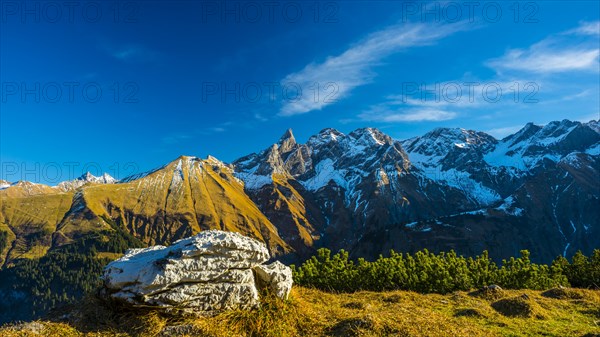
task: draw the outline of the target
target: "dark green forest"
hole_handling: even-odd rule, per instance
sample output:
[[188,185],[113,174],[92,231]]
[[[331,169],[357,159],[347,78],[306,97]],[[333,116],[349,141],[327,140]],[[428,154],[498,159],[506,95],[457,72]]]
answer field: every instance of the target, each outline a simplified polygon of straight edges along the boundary
[[101,284],[99,278],[103,268],[112,259],[99,256],[99,252],[116,253],[124,253],[126,249],[145,246],[138,240],[121,229],[114,231],[104,231],[87,235],[70,244],[52,249],[44,256],[38,259],[18,259],[9,267],[0,270],[0,323],[17,320],[27,320],[45,315],[51,308],[74,303],[88,293],[94,292]]

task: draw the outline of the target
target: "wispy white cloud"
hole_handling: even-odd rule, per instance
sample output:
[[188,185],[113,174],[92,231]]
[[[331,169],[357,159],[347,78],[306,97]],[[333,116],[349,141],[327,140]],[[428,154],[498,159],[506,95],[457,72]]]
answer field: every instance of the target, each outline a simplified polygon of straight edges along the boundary
[[203,128],[189,132],[182,132],[169,134],[160,139],[163,145],[172,145],[177,144],[183,142],[187,142],[199,136],[206,136],[224,132],[227,131],[227,126],[231,125],[231,122],[225,122],[227,123],[222,123],[216,126]]
[[600,21],[596,21],[594,22],[582,22],[578,27],[568,31],[563,34],[568,35],[574,34],[577,35],[600,35]]
[[[285,101],[278,115],[287,116],[302,114],[316,110],[321,110],[326,106],[334,103],[350,94],[353,89],[371,82],[376,74],[372,68],[381,63],[384,58],[394,53],[413,47],[431,45],[441,39],[459,31],[467,29],[467,23],[461,22],[450,24],[404,24],[394,25],[371,34],[361,41],[355,44],[339,55],[328,57],[323,63],[311,63],[298,72],[287,75],[282,82],[287,83],[293,83],[303,89],[304,93],[296,100]],[[320,88],[319,95],[307,94],[308,88],[313,88],[316,82]]]
[[[468,73],[461,79],[436,83],[416,83],[408,90],[398,87],[397,94],[389,95],[381,102],[371,106],[357,116],[357,121],[371,121],[385,123],[442,121],[467,117],[482,120],[495,120],[521,116],[526,112],[531,116],[543,106],[545,111],[551,110],[558,114],[560,110],[571,111],[575,108],[583,115],[590,111],[588,106],[598,101],[597,86],[597,76],[599,43],[595,31],[597,23],[582,23],[578,28],[551,36],[524,50],[513,50],[499,59],[487,61],[487,64],[496,67],[497,73],[487,80],[474,78]],[[490,127],[489,133],[497,137],[502,137],[517,131],[519,126]],[[581,73],[576,81],[570,80],[564,76],[574,77],[570,73],[557,76],[538,76],[550,73],[596,68],[595,71]]]
[[[600,53],[598,38],[598,22],[592,23],[583,23],[576,28],[547,38],[525,49],[510,49],[503,56],[487,61],[487,65],[499,72],[510,70],[522,71],[545,74],[558,73],[572,71],[598,71],[598,65]],[[588,39],[583,41],[578,40],[574,42],[573,35],[583,35],[588,36]]]
[[268,121],[268,117],[267,119],[263,114],[259,113],[254,113],[254,119],[259,120],[257,121],[263,122]]
[[156,59],[160,56],[158,52],[140,44],[124,44],[120,45],[110,42],[105,41],[98,47],[111,57],[121,61],[151,61]]
[[501,58],[492,60],[488,64],[494,68],[499,69],[507,69],[527,71],[541,73],[551,73],[578,70],[593,70],[598,63],[599,49],[575,48],[560,50],[551,46],[546,43],[540,43],[533,46],[527,50],[515,49],[511,50]]
[[165,145],[171,145],[179,143],[183,141],[190,140],[188,139],[193,138],[190,135],[182,133],[178,133],[176,134],[172,134],[165,136],[161,139],[161,142]]
[[[572,101],[578,100],[585,97],[590,97],[593,93],[592,89],[585,89],[578,92],[566,94],[567,95],[559,96],[558,98],[549,100],[543,100],[539,103],[546,105],[551,105]],[[596,97],[598,96],[596,93]]]
[[[395,122],[440,121],[453,119],[470,110],[485,111],[511,108],[514,109],[515,105],[524,103],[524,86],[534,86],[539,89],[539,84],[515,79],[499,81],[484,81],[469,79],[462,80],[450,81],[435,84],[431,83],[408,90],[404,93],[387,96],[385,101],[372,106],[367,110],[358,115],[359,119],[364,121]],[[518,91],[520,95],[515,96]],[[519,98],[516,102],[515,97]]]
[[142,54],[142,48],[138,46],[128,46],[126,47],[112,51],[112,55],[116,58],[118,59],[125,60],[130,59],[138,55]]
[[196,134],[205,136],[206,135],[210,135],[227,131],[229,128],[233,123],[234,122],[225,122],[217,125],[216,126],[208,127],[202,129],[196,130]]
[[586,89],[582,91],[581,92],[570,95],[564,96],[562,99],[562,101],[566,101],[578,99],[584,97],[588,96],[593,92],[589,89]]
[[405,108],[397,108],[387,105],[381,105],[370,108],[371,110],[361,113],[358,117],[363,121],[392,123],[397,122],[411,122],[434,121],[444,121],[453,119],[457,117],[457,113],[452,111],[425,107]]
[[510,126],[506,127],[496,128],[488,130],[485,132],[493,136],[498,139],[501,139],[507,136],[515,133],[520,130],[524,126],[522,125],[513,125],[515,126]]
[[587,123],[593,120],[600,120],[600,110],[596,111],[597,112],[592,113],[577,117],[574,118],[574,120]]

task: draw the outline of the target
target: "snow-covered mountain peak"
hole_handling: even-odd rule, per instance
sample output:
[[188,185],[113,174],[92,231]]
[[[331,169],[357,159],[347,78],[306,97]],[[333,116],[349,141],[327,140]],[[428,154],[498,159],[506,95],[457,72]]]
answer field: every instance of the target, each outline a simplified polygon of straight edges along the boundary
[[75,180],[80,180],[84,182],[89,182],[105,184],[109,184],[117,182],[117,179],[114,178],[107,173],[104,173],[100,176],[95,176],[88,171],[84,174]]
[[[206,161],[206,162],[210,163],[214,165],[221,166],[226,166],[226,164],[217,158],[211,155],[208,155]],[[194,159],[192,160],[194,161],[202,161],[202,159],[195,157],[189,157]]]
[[119,181],[108,174],[109,173],[104,173],[100,176],[96,176],[88,171],[79,177],[73,180],[69,181],[63,181],[54,187],[62,191],[71,191],[75,190],[84,185],[89,183],[98,184],[113,184]]
[[573,152],[587,152],[600,141],[600,134],[594,128],[594,123],[582,123],[574,121],[564,120],[551,122],[543,126],[534,125],[530,123],[513,135],[507,137],[500,141],[494,149],[485,155],[485,161],[494,166],[509,166],[516,167],[522,170],[529,170],[546,159],[556,162]]
[[5,189],[11,186],[13,184],[8,181],[4,180],[0,180],[0,190]]
[[542,126],[536,125],[530,122],[528,123],[516,133],[508,136],[501,140],[502,143],[510,144],[512,146],[526,139],[530,138],[542,129]]
[[483,132],[476,131],[459,128],[437,128],[432,131],[425,134],[424,136],[411,138],[402,142],[403,147],[409,155],[410,161],[418,165],[424,165],[429,167],[441,165],[442,160],[446,158],[457,158],[467,151],[484,152],[494,147],[497,142],[495,138]]
[[361,145],[368,146],[373,146],[371,145],[380,146],[386,144],[390,144],[394,141],[390,137],[377,129],[373,128],[360,128],[350,133],[349,136],[351,138],[357,143]]
[[600,133],[600,124],[599,120],[593,120],[585,124],[587,126],[598,133]]
[[555,140],[559,140],[567,134],[574,130],[574,129],[582,124],[578,122],[574,122],[567,120],[562,121],[555,121],[551,122],[543,127],[536,135],[539,143],[549,144]]
[[312,146],[316,146],[329,143],[338,141],[340,138],[344,138],[345,136],[344,134],[334,129],[330,128],[327,128],[322,130],[317,134],[310,137],[305,145]]

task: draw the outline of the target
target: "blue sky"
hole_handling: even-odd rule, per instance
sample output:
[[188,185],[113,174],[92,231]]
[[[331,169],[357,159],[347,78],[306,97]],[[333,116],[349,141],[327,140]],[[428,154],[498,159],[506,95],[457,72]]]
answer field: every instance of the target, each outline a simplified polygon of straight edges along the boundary
[[118,178],[157,167],[183,154],[204,157],[210,154],[226,162],[264,148],[276,141],[290,127],[300,142],[328,126],[347,132],[366,126],[377,127],[397,139],[405,139],[439,127],[462,127],[489,132],[500,139],[528,122],[543,123],[564,119],[587,121],[600,117],[599,5],[597,1],[478,2],[473,8],[472,2],[289,2],[143,1],[23,2],[6,0],[0,5],[0,78],[2,86],[0,101],[0,178],[14,181],[22,179],[53,184],[91,170],[95,175],[105,171]]

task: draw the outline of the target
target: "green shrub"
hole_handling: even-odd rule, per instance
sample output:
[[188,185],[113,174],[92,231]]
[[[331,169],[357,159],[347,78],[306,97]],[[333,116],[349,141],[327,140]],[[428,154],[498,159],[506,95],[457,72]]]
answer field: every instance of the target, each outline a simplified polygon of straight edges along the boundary
[[568,281],[573,287],[586,288],[592,288],[596,289],[600,288],[600,249],[595,249],[590,258],[586,257],[580,250],[573,256],[571,264],[564,257],[558,257],[552,264],[557,266],[554,268],[560,268],[562,272],[566,277]]
[[389,257],[380,256],[377,260],[370,262],[359,258],[356,263],[349,259],[349,253],[343,250],[332,256],[329,249],[320,249],[315,256],[303,263],[300,267],[292,266],[295,284],[331,291],[348,292],[363,290],[379,291],[386,290],[407,290],[425,293],[446,293],[459,290],[466,290],[483,287],[492,284],[496,284],[508,289],[529,289],[544,290],[559,286],[590,286],[597,285],[600,274],[600,250],[595,250],[590,260],[580,253],[575,256],[571,265],[566,259],[559,257],[550,265],[531,263],[528,250],[521,251],[521,257],[503,260],[500,267],[490,258],[486,250],[480,256],[466,258],[458,255],[454,252],[434,254],[425,249],[414,254],[402,254],[391,251]]

